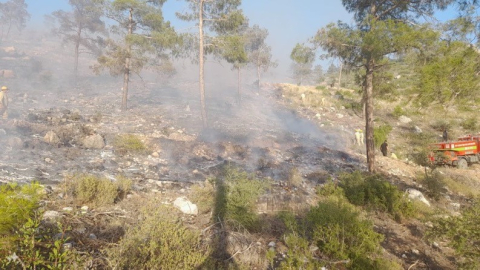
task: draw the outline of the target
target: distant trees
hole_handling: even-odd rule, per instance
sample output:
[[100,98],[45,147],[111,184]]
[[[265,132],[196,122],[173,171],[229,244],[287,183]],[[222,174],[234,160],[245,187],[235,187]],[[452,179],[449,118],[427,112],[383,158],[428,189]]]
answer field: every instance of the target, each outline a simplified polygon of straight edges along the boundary
[[313,63],[315,59],[315,54],[313,50],[304,44],[297,43],[291,52],[290,57],[293,61],[292,70],[293,68],[293,74],[294,78],[300,86],[312,73],[312,69]]
[[1,39],[8,37],[12,27],[16,27],[19,31],[23,30],[26,26],[26,22],[31,17],[27,10],[27,5],[24,0],[9,0],[4,3],[0,3],[0,17],[2,30]]
[[277,62],[272,60],[271,47],[266,44],[266,39],[268,35],[268,30],[260,28],[258,25],[254,25],[246,31],[246,37],[247,41],[246,48],[248,56],[248,60],[249,64],[253,66],[256,70],[257,79],[256,83],[257,87],[260,87],[261,79],[261,72],[267,72],[269,68],[275,67],[279,64]]
[[199,66],[199,83],[202,121],[203,126],[207,127],[207,116],[205,96],[204,67],[206,54],[213,53],[226,47],[234,45],[239,46],[239,40],[234,41],[234,38],[228,38],[237,29],[243,25],[245,20],[241,10],[239,8],[242,0],[185,0],[189,5],[189,11],[184,13],[177,13],[178,18],[187,21],[193,21],[197,22],[198,30],[197,45],[198,53],[197,57]]
[[103,42],[103,38],[95,34],[106,35],[107,33],[104,21],[102,21],[103,12],[102,7],[97,0],[69,0],[69,3],[73,10],[69,12],[61,10],[56,11],[51,14],[52,20],[57,23],[53,30],[53,33],[61,37],[64,43],[71,43],[74,47],[74,76],[77,77],[79,56],[81,47],[87,50],[84,52],[92,53],[96,55],[100,54],[100,47]]
[[[119,37],[119,40],[108,39],[106,52],[98,58],[98,63],[94,67],[94,71],[97,73],[104,69],[108,69],[113,77],[123,75],[122,102],[121,108],[124,112],[127,108],[127,101],[130,77],[132,73],[139,73],[152,58],[148,56],[165,56],[164,52],[175,47],[181,40],[169,23],[164,20],[161,9],[162,5],[167,0],[115,0],[111,2],[104,2],[107,17],[118,24],[111,26],[111,32]],[[161,57],[165,61],[168,59]]]
[[361,81],[364,91],[365,108],[367,165],[370,172],[375,171],[375,152],[373,136],[374,125],[373,120],[373,104],[374,78],[377,71],[388,62],[387,56],[396,53],[401,53],[414,46],[422,39],[425,33],[419,27],[415,27],[412,23],[418,15],[432,14],[436,8],[445,8],[449,1],[437,1],[433,0],[425,1],[383,0],[364,1],[344,0],[343,4],[348,11],[353,13],[357,25],[351,26],[341,22],[329,25],[319,30],[314,39],[314,44],[327,51],[331,57],[339,58],[344,63],[352,67],[360,67],[365,71]]

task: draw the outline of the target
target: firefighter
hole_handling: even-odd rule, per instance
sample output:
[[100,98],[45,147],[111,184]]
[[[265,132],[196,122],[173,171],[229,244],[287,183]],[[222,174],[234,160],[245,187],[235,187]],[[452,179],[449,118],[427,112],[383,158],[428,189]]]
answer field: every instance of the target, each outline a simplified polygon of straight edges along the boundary
[[442,137],[444,142],[448,141],[448,134],[446,129],[444,129]]
[[386,139],[381,145],[380,149],[383,155],[383,156],[387,156],[388,148],[388,144]]
[[8,105],[8,98],[7,94],[8,90],[8,87],[4,86],[1,87],[0,98],[0,114],[2,114],[2,118],[5,119],[9,118],[8,117],[8,111],[7,113]]

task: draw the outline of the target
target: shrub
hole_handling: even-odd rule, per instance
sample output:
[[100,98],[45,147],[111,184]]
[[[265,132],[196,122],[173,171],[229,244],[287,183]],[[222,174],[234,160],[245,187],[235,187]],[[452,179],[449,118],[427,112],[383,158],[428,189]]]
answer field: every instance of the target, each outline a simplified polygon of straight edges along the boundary
[[355,205],[364,206],[389,213],[397,219],[397,220],[402,217],[409,217],[414,215],[414,211],[413,204],[406,199],[398,188],[382,178],[380,175],[370,175],[364,174],[358,171],[349,174],[347,173],[343,174],[339,177],[340,181],[340,186],[342,187],[349,202]]
[[290,234],[285,237],[285,243],[288,249],[285,259],[281,263],[278,269],[282,270],[299,269],[321,269],[321,267],[326,265],[321,263],[313,257],[313,255],[309,247],[309,242],[305,239],[294,234]]
[[143,211],[145,218],[135,226],[128,229],[124,236],[118,244],[106,250],[106,252],[115,269],[198,269],[207,259],[207,249],[202,245],[199,233],[187,228],[178,220],[174,216],[169,208],[156,206],[145,207]]
[[380,248],[380,243],[383,239],[381,235],[373,231],[373,225],[370,221],[361,219],[359,214],[352,206],[347,203],[336,201],[328,200],[321,202],[310,210],[307,215],[307,229],[313,242],[319,247],[322,252],[328,255],[331,259],[338,260],[351,259],[351,265],[355,265],[358,260],[368,259],[369,255],[373,254]]
[[196,203],[198,205],[200,213],[207,213],[212,211],[214,207],[215,201],[215,188],[213,184],[214,180],[215,179],[211,179],[206,181],[205,180],[205,184],[196,184],[192,186],[192,201]]
[[39,192],[43,189],[36,181],[27,185],[20,185],[12,183],[13,184],[0,185],[0,237],[11,233],[18,229],[18,227],[27,222],[27,220],[33,217],[35,210],[39,207],[38,203],[42,196]]
[[260,227],[258,215],[256,213],[256,201],[269,185],[266,181],[259,180],[254,177],[249,175],[245,172],[239,170],[229,166],[224,170],[223,179],[217,179],[216,184],[216,191],[214,217],[224,221],[233,221],[238,223],[248,230],[256,230]]
[[73,269],[78,268],[72,265],[75,261],[76,254],[71,250],[63,248],[63,244],[68,240],[64,238],[54,239],[54,235],[60,231],[61,227],[53,226],[50,224],[42,224],[40,217],[40,213],[36,213],[35,217],[30,218],[23,224],[19,228],[13,235],[13,245],[8,246],[0,245],[0,266],[3,269]]
[[462,121],[460,125],[466,130],[469,131],[476,131],[478,126],[477,118],[473,117],[467,119],[463,121]]
[[116,136],[113,142],[113,145],[116,151],[121,154],[132,153],[142,153],[146,151],[146,147],[144,143],[142,142],[138,136],[131,134],[122,134],[124,135],[120,135]]
[[392,113],[392,116],[396,117],[394,118],[399,118],[400,116],[405,115],[405,113],[402,107],[403,106],[397,105],[394,109]]
[[437,201],[440,199],[442,191],[444,190],[446,185],[445,186],[444,177],[437,171],[436,170],[429,174],[425,174],[424,178],[420,182],[425,186],[426,190],[426,194],[431,198]]
[[303,179],[298,169],[296,168],[292,168],[289,172],[287,181],[290,186],[296,187],[300,187],[303,181]]
[[124,177],[120,176],[118,181],[112,181],[106,178],[102,178],[94,175],[82,174],[84,175],[73,176],[73,182],[69,182],[69,187],[76,199],[81,203],[91,203],[97,206],[104,206],[113,204],[117,198],[123,198],[130,189],[131,187],[131,180]]
[[447,218],[442,218],[435,220],[434,225],[426,234],[430,240],[438,239],[447,241],[451,244],[449,246],[454,248],[459,257],[457,261],[461,269],[479,269],[480,265],[480,250],[477,245],[480,241],[480,216],[478,213],[480,212],[480,203],[478,199],[469,207],[465,208],[459,216],[454,216]]
[[431,126],[433,129],[438,131],[449,130],[451,129],[451,124],[445,120],[443,119],[439,119],[441,120],[436,120]]
[[392,129],[392,128],[390,125],[386,124],[374,128],[374,143],[376,147],[379,147],[386,139],[387,141],[388,136]]

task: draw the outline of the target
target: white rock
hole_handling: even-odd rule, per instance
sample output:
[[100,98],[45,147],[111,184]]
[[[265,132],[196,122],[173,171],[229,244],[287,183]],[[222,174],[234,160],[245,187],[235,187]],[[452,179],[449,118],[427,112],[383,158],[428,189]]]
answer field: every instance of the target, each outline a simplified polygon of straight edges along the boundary
[[421,192],[415,189],[409,188],[406,191],[407,195],[408,193],[408,198],[414,200],[418,200],[424,203],[429,206],[431,205]]
[[178,197],[174,202],[174,206],[179,209],[179,210],[185,214],[193,215],[197,215],[198,213],[198,209],[197,205],[194,204],[187,200],[186,198],[182,197]]
[[50,210],[48,211],[47,211],[43,214],[42,219],[43,220],[50,220],[55,219],[60,217],[62,215],[59,212],[51,210]]
[[408,123],[412,122],[413,121],[409,118],[403,115],[399,117],[399,120],[400,122],[405,124]]
[[105,147],[105,143],[103,138],[102,136],[98,134],[95,134],[84,138],[83,142],[83,146],[87,148],[100,149],[104,148]]

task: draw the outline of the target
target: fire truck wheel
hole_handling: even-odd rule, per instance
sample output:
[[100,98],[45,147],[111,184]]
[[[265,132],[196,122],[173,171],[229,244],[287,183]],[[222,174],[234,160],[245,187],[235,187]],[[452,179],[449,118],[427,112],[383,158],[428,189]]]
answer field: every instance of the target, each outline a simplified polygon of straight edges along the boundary
[[457,168],[462,169],[466,169],[468,166],[468,164],[466,160],[462,158],[460,159],[459,159],[457,164]]

